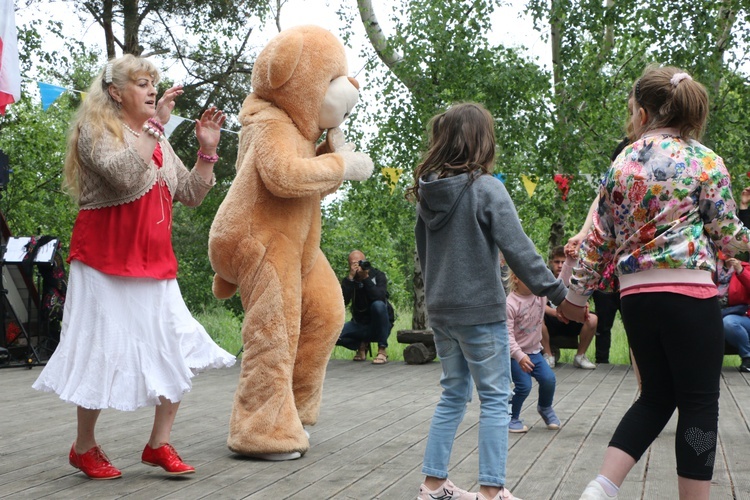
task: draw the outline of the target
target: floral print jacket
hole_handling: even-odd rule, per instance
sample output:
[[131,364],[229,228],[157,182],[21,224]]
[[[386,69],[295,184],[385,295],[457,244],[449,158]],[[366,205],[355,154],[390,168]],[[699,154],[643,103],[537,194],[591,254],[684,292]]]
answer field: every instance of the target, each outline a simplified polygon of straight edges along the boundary
[[[602,181],[599,206],[592,229],[581,246],[578,265],[574,270],[570,285],[572,294],[582,300],[596,289],[610,288],[601,282],[614,282],[611,270],[614,263],[614,274],[623,282],[623,277],[651,270],[676,269],[706,272],[705,281],[715,272],[715,246],[729,256],[748,251],[750,233],[736,217],[736,206],[732,195],[729,176],[722,159],[711,150],[696,141],[686,141],[680,138],[676,130],[662,129],[645,135],[626,148],[613,163]],[[662,272],[643,276],[665,276]]]

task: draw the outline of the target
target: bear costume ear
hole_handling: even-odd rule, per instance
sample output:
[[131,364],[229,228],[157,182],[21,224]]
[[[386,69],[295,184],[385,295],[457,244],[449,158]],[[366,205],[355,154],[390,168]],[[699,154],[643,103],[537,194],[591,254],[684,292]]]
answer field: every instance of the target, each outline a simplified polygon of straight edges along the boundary
[[303,35],[297,31],[293,31],[284,36],[279,37],[278,42],[269,55],[268,77],[268,81],[272,89],[277,89],[284,85],[292,76],[299,62],[302,52],[304,40]]

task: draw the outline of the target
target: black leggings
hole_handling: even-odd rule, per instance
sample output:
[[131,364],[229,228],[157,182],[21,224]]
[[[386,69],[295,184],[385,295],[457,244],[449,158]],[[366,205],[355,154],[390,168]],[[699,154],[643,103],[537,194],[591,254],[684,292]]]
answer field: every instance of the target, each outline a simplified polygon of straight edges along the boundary
[[623,323],[641,376],[642,391],[640,396],[623,417],[609,444],[623,451],[638,460],[663,429],[677,407],[678,415],[675,448],[678,475],[689,479],[708,480],[712,478],[717,438],[719,390],[724,350],[723,326],[719,302],[716,298],[698,299],[679,294],[658,292],[629,295],[621,299]]

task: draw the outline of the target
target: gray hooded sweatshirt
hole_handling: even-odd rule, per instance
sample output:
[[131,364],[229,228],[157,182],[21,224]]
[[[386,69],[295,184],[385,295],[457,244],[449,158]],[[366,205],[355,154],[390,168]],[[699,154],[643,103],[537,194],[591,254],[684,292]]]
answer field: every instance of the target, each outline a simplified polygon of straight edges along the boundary
[[506,317],[506,298],[500,275],[499,249],[513,272],[538,296],[545,296],[556,306],[565,299],[566,288],[560,279],[556,279],[523,230],[514,205],[503,183],[493,176],[467,173],[438,180],[433,177],[419,179],[420,202],[417,207],[416,244],[425,285],[426,301],[430,324],[434,326],[473,325],[504,321]]

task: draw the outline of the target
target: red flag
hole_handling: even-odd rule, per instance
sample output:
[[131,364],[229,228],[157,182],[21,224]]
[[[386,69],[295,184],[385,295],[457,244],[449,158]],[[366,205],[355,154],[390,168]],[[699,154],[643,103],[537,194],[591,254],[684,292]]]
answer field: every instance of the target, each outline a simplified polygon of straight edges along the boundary
[[16,102],[20,99],[21,90],[20,81],[20,71],[17,42],[17,33],[15,21],[15,17],[14,4],[13,0],[0,0],[0,114],[4,114],[7,105]]
[[569,183],[573,176],[569,174],[555,174],[553,178],[555,183],[560,191],[563,202],[567,200],[567,196],[570,188]]

